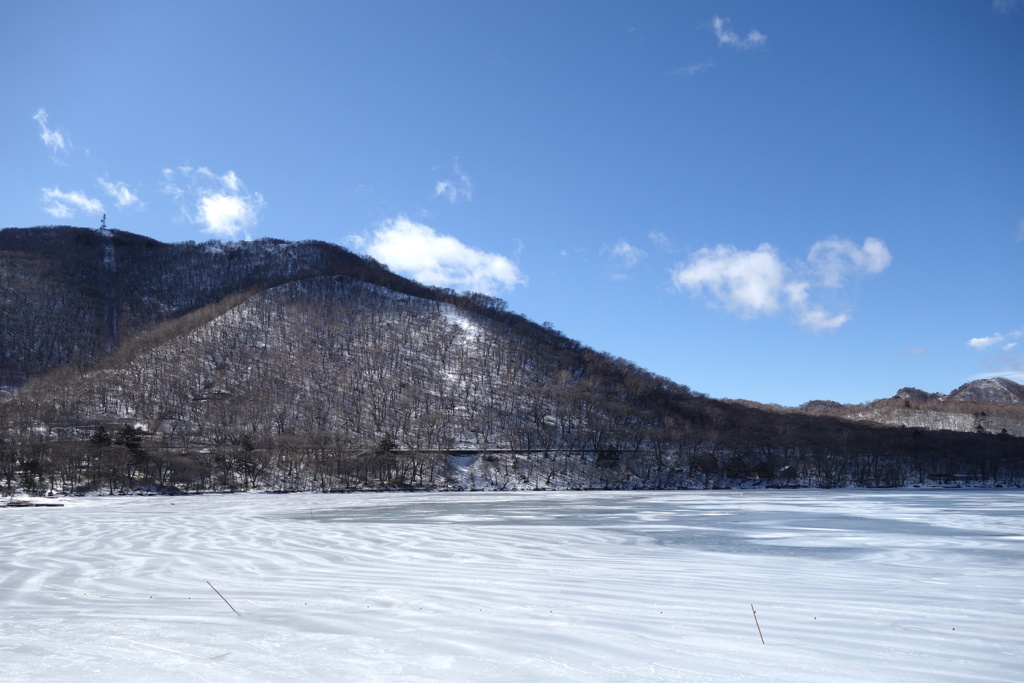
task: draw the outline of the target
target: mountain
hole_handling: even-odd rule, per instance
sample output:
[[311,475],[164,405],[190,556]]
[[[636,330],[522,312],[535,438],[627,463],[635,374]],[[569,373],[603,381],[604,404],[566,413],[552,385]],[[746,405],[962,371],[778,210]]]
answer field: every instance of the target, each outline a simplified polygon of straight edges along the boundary
[[[420,285],[336,245],[317,242],[163,243],[126,232],[61,227],[0,230],[0,371],[9,390],[0,393],[0,487],[33,490],[89,491],[174,490],[413,488],[671,488],[767,485],[884,486],[959,480],[1018,485],[1024,481],[1024,440],[998,434],[995,414],[959,433],[902,428],[884,420],[909,407],[910,398],[869,408],[819,402],[815,409],[791,410],[740,401],[716,401],[507,310],[499,298]],[[937,401],[938,406],[974,406],[964,401]]]
[[948,395],[947,400],[974,402],[1016,404],[1017,405],[1024,404],[1024,386],[1006,378],[998,377],[994,378],[977,380],[965,384],[955,390]]
[[65,364],[85,368],[154,324],[174,319],[234,294],[258,290],[315,275],[346,275],[410,293],[429,294],[422,286],[394,274],[369,257],[358,256],[337,246],[321,242],[290,243],[271,239],[233,243],[220,242],[167,244],[128,232],[68,227],[0,229],[0,386],[16,386],[35,375]]
[[930,393],[914,388],[907,387],[902,389],[896,394],[895,398],[924,403],[935,401],[953,401],[1014,404],[1024,404],[1024,386],[1004,377],[997,377],[971,381],[962,385],[948,394]]
[[997,377],[972,381],[959,387],[948,394],[932,393],[909,387],[901,389],[892,398],[879,400],[859,405],[849,405],[823,401],[813,401],[801,406],[800,411],[813,414],[827,414],[849,420],[932,430],[947,430],[963,432],[1002,433],[1019,437],[1024,436],[1024,386],[1006,378]]

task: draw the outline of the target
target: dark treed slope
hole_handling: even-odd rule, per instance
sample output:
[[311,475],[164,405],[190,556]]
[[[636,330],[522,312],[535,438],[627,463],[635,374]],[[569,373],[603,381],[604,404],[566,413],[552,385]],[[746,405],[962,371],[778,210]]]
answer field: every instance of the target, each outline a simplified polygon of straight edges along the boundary
[[156,322],[172,319],[234,294],[316,275],[346,275],[422,296],[430,293],[426,288],[392,273],[369,257],[360,257],[340,247],[320,242],[291,243],[269,239],[239,243],[167,244],[123,231],[65,227],[0,229],[0,386],[17,386],[30,377],[61,365],[87,366]]
[[370,487],[623,488],[715,487],[753,482],[770,485],[893,486],[919,482],[973,481],[1019,485],[1024,479],[1024,440],[1005,434],[936,432],[850,421],[847,407],[821,402],[820,410],[788,410],[736,401],[716,401],[608,355],[595,351],[509,311],[500,299],[422,286],[335,245],[275,241],[167,245],[128,233],[67,228],[0,231],[0,265],[3,269],[2,328],[7,383],[21,387],[0,395],[0,487],[33,490],[225,490],[256,487],[333,490]]

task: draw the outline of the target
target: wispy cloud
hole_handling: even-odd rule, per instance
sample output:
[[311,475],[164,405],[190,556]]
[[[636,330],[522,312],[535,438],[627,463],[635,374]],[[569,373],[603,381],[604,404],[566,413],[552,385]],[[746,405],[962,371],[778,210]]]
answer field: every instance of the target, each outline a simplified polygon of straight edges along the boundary
[[994,12],[1001,14],[1005,14],[1024,6],[1024,0],[993,0],[992,7]]
[[1024,338],[1024,327],[1008,332],[997,332],[987,336],[972,338],[966,342],[968,346],[982,353],[981,365],[985,368],[985,372],[972,379],[977,379],[995,376],[1002,376],[1020,382],[1024,382],[1024,357],[1019,348],[1019,341]]
[[647,257],[647,252],[640,248],[631,244],[625,240],[620,240],[610,248],[603,248],[601,253],[607,253],[611,262],[613,270],[612,274],[612,278],[617,279],[622,279],[628,277],[628,272],[637,266],[643,259]]
[[1024,335],[1024,331],[1018,330],[1003,334],[998,332],[988,336],[971,338],[967,343],[967,345],[977,350],[985,350],[998,345],[1003,351],[1008,351],[1016,347],[1019,341]]
[[174,169],[164,169],[163,192],[186,204],[182,209],[183,216],[190,222],[205,226],[203,231],[221,239],[232,239],[242,234],[247,240],[250,236],[249,229],[256,225],[259,213],[267,203],[259,192],[249,192],[240,178],[231,169],[225,175],[218,175],[203,167],[196,169],[187,166]]
[[456,176],[456,179],[448,179],[437,182],[435,186],[435,196],[444,198],[453,203],[461,199],[468,201],[472,200],[474,186],[472,181],[468,175],[463,172],[456,159],[453,165],[453,169]]
[[820,308],[807,306],[794,306],[798,323],[803,327],[815,332],[822,331],[831,331],[836,330],[851,319],[849,315],[844,313],[832,315]]
[[667,252],[673,250],[673,245],[670,239],[663,232],[657,231],[652,231],[648,233],[648,237],[655,245],[659,250]]
[[70,218],[78,211],[94,214],[103,213],[103,205],[99,200],[91,198],[79,191],[64,192],[57,188],[44,188],[42,192],[43,210],[55,218]]
[[749,31],[745,37],[742,37],[730,28],[730,20],[715,16],[712,20],[712,27],[720,46],[727,46],[739,49],[750,49],[763,46],[767,41],[767,36],[756,29]]
[[513,261],[504,256],[471,248],[452,236],[439,234],[427,225],[416,223],[403,216],[381,222],[371,236],[353,236],[349,238],[353,245],[397,271],[404,273],[425,284],[491,294],[502,289],[512,289],[518,285],[526,284],[527,280]]
[[846,278],[854,274],[872,274],[880,272],[891,263],[891,256],[881,241],[871,238],[865,241],[865,247],[858,247],[849,241],[831,237],[812,246],[808,258],[810,266],[799,264],[799,270],[808,271],[816,277],[809,280],[796,277],[793,268],[786,265],[773,246],[766,243],[751,251],[742,251],[731,245],[721,245],[696,251],[687,263],[679,263],[669,271],[676,289],[688,289],[694,296],[706,292],[711,295],[713,304],[746,318],[750,318],[787,311],[793,315],[799,325],[813,331],[836,330],[851,319],[847,313],[832,313],[811,302],[811,293],[815,287],[841,287]]
[[714,61],[706,60],[670,71],[667,75],[678,76],[692,76],[703,71],[711,68],[715,66]]
[[640,261],[648,255],[645,251],[631,244],[624,240],[621,240],[614,245],[610,251],[613,258],[617,260],[622,267],[627,268],[632,268],[639,264]]
[[48,115],[44,108],[40,108],[32,118],[37,121],[41,129],[40,133],[40,137],[46,147],[50,150],[53,155],[66,151],[70,144],[59,130],[50,129],[48,125]]
[[1001,334],[997,333],[991,336],[971,338],[967,343],[967,345],[979,350],[982,350],[1002,342],[1005,338]]
[[164,179],[161,188],[163,193],[169,195],[176,201],[181,199],[185,194],[185,190],[178,185],[176,178],[176,173],[181,172],[183,175],[191,173],[192,169],[188,167],[180,167],[177,171],[171,168],[167,168],[163,169],[162,174]]
[[906,349],[900,353],[899,358],[902,359],[919,356],[923,355],[925,352],[925,348],[920,346],[914,346]]
[[135,206],[141,207],[142,203],[137,195],[130,190],[123,181],[111,182],[101,177],[96,180],[106,193],[116,200],[116,205],[120,208]]
[[867,238],[861,246],[857,246],[854,242],[833,236],[812,246],[807,259],[825,287],[840,288],[847,278],[856,274],[876,274],[882,272],[891,262],[892,258],[890,253],[883,242],[875,238]]

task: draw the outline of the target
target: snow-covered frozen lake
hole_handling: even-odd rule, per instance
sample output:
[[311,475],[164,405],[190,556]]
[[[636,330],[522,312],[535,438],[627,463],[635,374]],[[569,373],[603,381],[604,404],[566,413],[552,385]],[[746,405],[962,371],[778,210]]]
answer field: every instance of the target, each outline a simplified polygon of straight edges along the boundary
[[[71,499],[63,508],[0,509],[0,673],[5,681],[120,680],[557,681],[1020,681],[1024,675],[1024,492],[964,490],[832,491],[582,492],[418,494],[244,494],[179,497]],[[762,646],[751,604],[766,642]]]

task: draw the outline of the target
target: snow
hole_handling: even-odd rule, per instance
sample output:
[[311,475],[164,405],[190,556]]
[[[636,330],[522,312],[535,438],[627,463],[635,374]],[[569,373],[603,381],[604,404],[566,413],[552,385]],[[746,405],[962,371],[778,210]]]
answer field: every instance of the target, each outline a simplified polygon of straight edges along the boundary
[[113,244],[109,242],[104,245],[103,266],[109,270],[113,271],[117,271],[115,252]]
[[460,340],[463,343],[471,343],[483,336],[483,328],[478,324],[473,321],[464,313],[450,304],[445,304],[443,310],[444,316],[448,323],[458,327],[462,331],[462,336]]
[[[51,680],[243,681],[315,680],[404,681],[822,681],[1017,681],[1024,663],[1024,492],[967,490],[590,492],[231,495],[68,499],[63,508],[0,509],[0,667],[6,681]],[[766,642],[760,643],[751,604]]]

